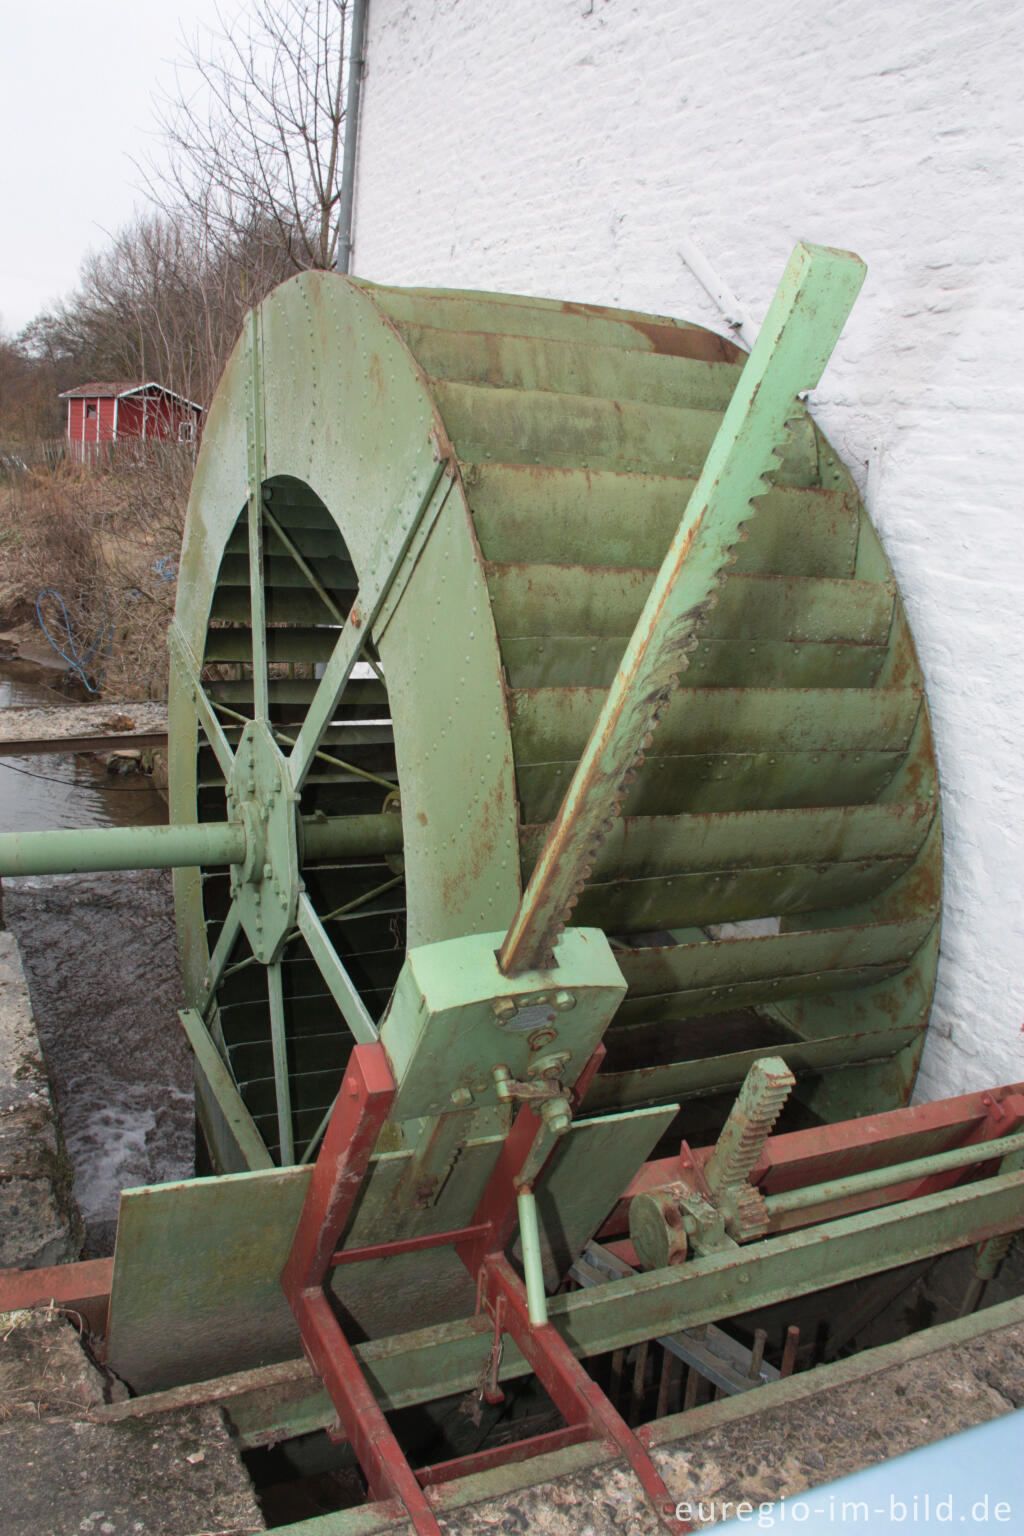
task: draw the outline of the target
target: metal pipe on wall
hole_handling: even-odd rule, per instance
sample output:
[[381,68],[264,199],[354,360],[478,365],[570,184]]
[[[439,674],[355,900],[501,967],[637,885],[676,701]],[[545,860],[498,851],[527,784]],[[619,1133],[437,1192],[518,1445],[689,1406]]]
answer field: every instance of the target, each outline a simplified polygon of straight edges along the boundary
[[358,134],[361,87],[365,64],[364,53],[365,26],[368,0],[355,0],[353,15],[351,51],[347,93],[342,178],[339,196],[339,232],[336,270],[345,274],[349,271],[353,244],[352,237],[355,169]]

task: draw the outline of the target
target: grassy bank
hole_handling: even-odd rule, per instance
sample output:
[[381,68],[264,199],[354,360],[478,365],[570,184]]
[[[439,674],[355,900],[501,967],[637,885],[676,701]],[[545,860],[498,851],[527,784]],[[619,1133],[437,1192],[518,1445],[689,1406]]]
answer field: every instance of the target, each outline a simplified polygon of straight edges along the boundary
[[9,653],[39,655],[49,649],[39,615],[68,658],[77,659],[92,686],[111,698],[166,699],[167,679],[166,632],[174,607],[177,563],[192,468],[191,455],[170,443],[131,443],[92,465],[65,463],[7,470],[0,479],[0,627]]

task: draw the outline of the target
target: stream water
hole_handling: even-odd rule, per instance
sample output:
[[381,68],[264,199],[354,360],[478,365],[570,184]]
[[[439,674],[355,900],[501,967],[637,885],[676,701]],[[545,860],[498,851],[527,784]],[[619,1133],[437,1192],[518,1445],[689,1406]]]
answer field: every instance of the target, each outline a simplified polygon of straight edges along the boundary
[[[19,943],[75,1179],[74,1192],[85,1219],[89,1257],[111,1253],[120,1189],[191,1176],[193,1165],[192,1062],[175,1011],[181,1002],[178,954],[174,931],[170,875],[165,870],[4,880],[3,917]],[[151,824],[166,821],[165,802],[145,781],[110,775],[100,761],[84,754],[0,758],[0,831]],[[59,674],[11,662],[0,663],[0,705],[67,703],[57,688]]]

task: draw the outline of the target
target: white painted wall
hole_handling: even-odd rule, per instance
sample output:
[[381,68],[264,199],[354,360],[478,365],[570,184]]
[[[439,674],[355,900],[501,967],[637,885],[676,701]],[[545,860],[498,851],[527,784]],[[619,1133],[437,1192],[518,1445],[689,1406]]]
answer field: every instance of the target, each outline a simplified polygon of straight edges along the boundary
[[354,271],[377,280],[503,290],[638,307],[723,327],[721,316],[677,255],[681,240],[693,236],[756,320],[761,319],[794,240],[803,238],[856,249],[870,266],[865,288],[816,399],[818,419],[865,487],[865,461],[877,451],[869,502],[902,586],[929,688],[943,783],[946,832],[946,906],[939,985],[919,1091],[925,1098],[1024,1077],[1024,770],[1024,390],[1023,11],[1016,0],[840,0],[805,8],[774,0],[370,0],[367,71],[357,193]]

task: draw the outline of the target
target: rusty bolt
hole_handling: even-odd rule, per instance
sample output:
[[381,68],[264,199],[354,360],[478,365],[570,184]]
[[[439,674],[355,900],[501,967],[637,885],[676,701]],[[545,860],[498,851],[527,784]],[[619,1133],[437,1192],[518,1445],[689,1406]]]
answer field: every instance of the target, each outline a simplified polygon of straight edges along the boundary
[[572,1009],[576,1006],[576,999],[573,993],[564,990],[560,990],[553,995],[552,1002],[554,1007],[560,1011],[568,1011]]
[[542,1058],[531,1064],[527,1070],[529,1078],[557,1078],[570,1059],[570,1053],[566,1051],[559,1051]]
[[528,1038],[528,1045],[531,1052],[535,1052],[556,1039],[556,1031],[549,1027],[541,1027],[532,1032]]
[[453,1090],[451,1094],[451,1101],[454,1106],[458,1108],[465,1108],[473,1102],[473,1095],[470,1089],[464,1086],[460,1086]]

